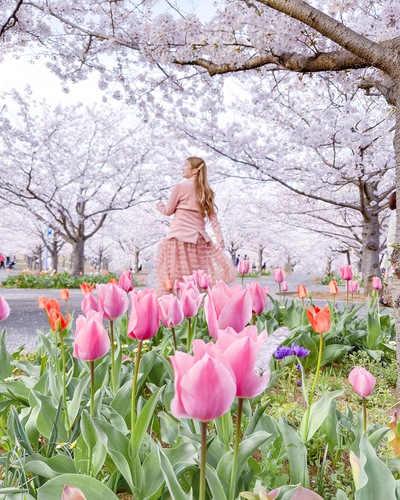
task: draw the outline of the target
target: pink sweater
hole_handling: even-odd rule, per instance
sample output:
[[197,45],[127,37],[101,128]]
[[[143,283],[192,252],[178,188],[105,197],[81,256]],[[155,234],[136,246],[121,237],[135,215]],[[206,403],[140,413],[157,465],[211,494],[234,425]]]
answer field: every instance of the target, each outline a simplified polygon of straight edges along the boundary
[[[205,229],[205,219],[201,214],[197,205],[194,179],[190,179],[175,186],[166,205],[160,201],[156,205],[158,210],[165,215],[169,216],[175,214],[168,233],[167,239],[175,238],[180,241],[191,243],[197,243],[199,234],[204,238],[206,242],[210,242],[211,240]],[[209,219],[218,243],[222,243],[223,239],[219,223],[216,215],[212,215]]]

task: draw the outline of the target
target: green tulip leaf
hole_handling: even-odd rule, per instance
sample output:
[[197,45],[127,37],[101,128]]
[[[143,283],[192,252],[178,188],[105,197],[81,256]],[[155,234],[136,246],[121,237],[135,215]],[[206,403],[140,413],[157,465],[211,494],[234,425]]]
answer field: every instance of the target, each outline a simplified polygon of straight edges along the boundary
[[359,486],[355,494],[355,500],[375,499],[396,500],[396,482],[388,467],[378,458],[373,447],[364,434],[360,441],[360,450],[359,467],[360,471]]
[[311,405],[310,413],[308,429],[305,428],[306,422],[306,412],[304,413],[301,424],[300,429],[300,434],[304,442],[306,442],[310,440],[318,429],[320,428],[327,417],[331,406],[331,402],[345,392],[342,390],[338,390],[336,391],[330,392]]
[[280,420],[278,423],[284,441],[289,462],[291,482],[302,485],[303,487],[308,488],[310,484],[307,463],[307,450],[298,433],[289,425]]
[[58,455],[48,458],[44,457],[36,453],[35,454],[27,458],[24,467],[27,472],[50,479],[51,479],[62,474],[72,473],[76,473],[76,470],[71,458],[64,455]]
[[38,489],[38,500],[53,500],[61,498],[63,490],[63,485],[68,485],[78,487],[84,494],[87,500],[117,500],[118,498],[108,487],[96,479],[89,476],[77,474],[65,474],[50,480]]
[[160,468],[163,474],[166,485],[171,496],[175,500],[193,500],[192,490],[189,495],[181,488],[178,478],[173,469],[172,465],[165,454],[164,454],[162,449],[158,448],[158,453]]

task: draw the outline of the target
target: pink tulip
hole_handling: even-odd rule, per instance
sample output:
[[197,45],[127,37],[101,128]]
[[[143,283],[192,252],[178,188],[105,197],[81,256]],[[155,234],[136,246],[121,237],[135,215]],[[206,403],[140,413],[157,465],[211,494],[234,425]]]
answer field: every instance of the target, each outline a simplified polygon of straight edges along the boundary
[[238,274],[243,275],[248,274],[250,270],[250,261],[246,259],[247,260],[239,260],[237,268]]
[[93,361],[105,355],[110,350],[110,342],[109,337],[102,323],[102,312],[89,311],[87,317],[79,316],[76,322],[76,333],[74,343],[73,357],[86,361]]
[[10,308],[6,300],[2,297],[0,297],[0,321],[1,321],[5,319],[9,316],[10,312]]
[[268,368],[261,377],[254,372],[254,367],[257,356],[260,349],[267,337],[267,332],[263,331],[259,336],[256,325],[245,327],[241,332],[237,333],[231,328],[219,331],[216,345],[220,347],[236,378],[236,396],[240,398],[252,398],[257,396],[265,390],[270,380],[270,372]]
[[62,492],[61,500],[86,500],[86,498],[81,490],[77,487],[69,485],[63,485],[63,494]]
[[128,308],[129,304],[127,293],[117,285],[112,283],[106,284],[97,284],[96,289],[98,294],[100,307],[103,312],[105,319],[114,320],[126,312]]
[[[300,485],[296,489],[294,493],[290,498],[292,500],[324,500],[321,496],[313,491],[305,488]],[[259,497],[268,500],[273,500],[277,498],[281,491],[282,487],[279,487],[267,493],[263,489],[263,497]]]
[[99,302],[99,301],[92,293],[88,293],[84,295],[84,296],[81,303],[81,309],[84,315],[88,315],[87,314],[89,310],[100,311],[101,309]]
[[247,284],[247,289],[250,293],[252,301],[252,312],[255,314],[261,314],[265,307],[267,300],[267,293],[270,293],[268,288],[268,292],[260,286],[259,282],[252,282],[251,284]]
[[359,366],[352,369],[350,373],[348,378],[354,390],[359,396],[364,398],[370,395],[375,387],[376,381],[375,377],[367,370],[363,367]]
[[186,285],[186,287],[181,290],[181,300],[183,311],[184,317],[189,318],[193,317],[197,314],[201,304],[203,298],[205,294],[200,294],[197,288],[193,285]]
[[159,298],[159,317],[164,326],[169,327],[173,327],[183,322],[184,316],[182,304],[179,298],[172,294],[167,294],[169,295],[164,295]]
[[267,286],[265,286],[264,285],[263,290],[267,296],[267,298],[269,294],[270,296],[270,288]]
[[242,331],[243,329],[250,320],[252,316],[252,300],[249,290],[243,290],[240,284],[229,287],[224,282],[220,282],[208,289],[208,293],[205,299],[204,306],[204,310],[209,332],[212,337],[216,339],[218,335],[218,330],[231,327],[236,331]]
[[177,418],[191,418],[202,421],[213,420],[225,414],[230,408],[235,398],[236,386],[234,374],[224,358],[222,351],[215,345],[211,343],[207,344],[202,340],[197,339],[193,341],[193,356],[176,350],[175,356],[170,356],[171,363],[174,371],[174,381],[175,395],[171,403],[171,413]]
[[281,284],[281,291],[283,292],[287,292],[289,288],[289,286],[288,282],[284,281]]
[[378,277],[373,277],[372,280],[372,287],[373,289],[378,291],[382,289],[382,282],[380,278]]
[[350,294],[355,294],[359,292],[359,281],[357,280],[353,280],[355,281],[348,281],[347,285],[347,289]]
[[119,287],[123,289],[125,292],[129,292],[133,290],[134,286],[134,282],[132,276],[132,272],[130,271],[125,271],[120,275],[119,280]]
[[212,280],[211,276],[207,274],[204,270],[198,270],[193,272],[193,279],[195,283],[200,289],[204,289],[205,290],[211,285],[212,281]]
[[341,276],[343,280],[348,281],[352,279],[353,275],[352,269],[351,265],[345,265],[341,267],[340,266],[339,271]]
[[128,331],[127,336],[141,341],[149,339],[155,336],[158,331],[160,323],[159,316],[159,306],[156,293],[153,289],[153,292],[141,294],[130,292],[129,296],[131,300],[131,311],[128,326]]
[[283,282],[285,277],[284,274],[283,270],[280,268],[276,268],[273,270],[273,274],[274,280],[276,283],[281,283]]

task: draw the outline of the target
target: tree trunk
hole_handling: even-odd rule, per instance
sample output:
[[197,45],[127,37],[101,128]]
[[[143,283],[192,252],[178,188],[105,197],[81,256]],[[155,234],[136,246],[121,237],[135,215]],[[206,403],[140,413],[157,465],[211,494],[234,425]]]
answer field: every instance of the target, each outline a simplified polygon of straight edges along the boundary
[[51,248],[52,266],[53,269],[57,274],[58,270],[59,250],[58,243],[59,243],[55,235],[54,235]]
[[72,242],[72,274],[76,276],[81,275],[79,274],[84,274],[84,253],[85,241],[82,237]]
[[362,272],[364,284],[364,295],[366,296],[372,293],[372,278],[376,276],[380,277],[379,251],[380,247],[379,242],[379,220],[377,215],[371,215],[367,218],[364,217],[362,235]]
[[257,250],[257,271],[260,272],[262,271],[263,259],[263,255],[264,247],[259,246]]

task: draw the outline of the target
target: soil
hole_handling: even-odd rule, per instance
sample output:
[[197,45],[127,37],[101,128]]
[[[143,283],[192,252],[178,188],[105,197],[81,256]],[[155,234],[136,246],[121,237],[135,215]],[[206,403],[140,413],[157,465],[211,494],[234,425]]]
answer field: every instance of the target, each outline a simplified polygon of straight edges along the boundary
[[[316,300],[325,300],[333,302],[333,296],[331,293],[322,291],[314,291],[310,293],[311,297]],[[349,302],[353,301],[354,302],[367,302],[367,297],[358,294],[353,296],[349,295]],[[346,292],[339,292],[334,299],[337,301],[346,301]],[[288,292],[284,295],[292,297],[297,297],[297,292]],[[307,299],[304,300],[307,302]]]

